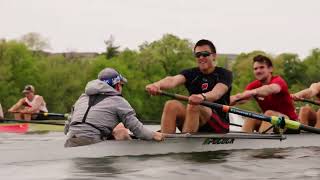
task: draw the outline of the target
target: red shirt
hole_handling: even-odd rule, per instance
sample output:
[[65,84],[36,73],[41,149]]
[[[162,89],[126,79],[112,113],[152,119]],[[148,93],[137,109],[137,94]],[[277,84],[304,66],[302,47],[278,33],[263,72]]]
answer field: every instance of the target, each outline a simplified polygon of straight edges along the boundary
[[[272,76],[271,81],[267,84],[276,84],[280,86],[281,87],[281,91],[280,92],[276,94],[272,94],[267,96],[263,99],[257,98],[255,98],[263,112],[270,110],[276,111],[288,116],[291,120],[297,120],[298,116],[295,112],[295,108],[292,100],[289,93],[287,83],[279,76]],[[256,80],[252,82],[246,87],[246,90],[250,90],[258,88],[264,85],[258,80]]]

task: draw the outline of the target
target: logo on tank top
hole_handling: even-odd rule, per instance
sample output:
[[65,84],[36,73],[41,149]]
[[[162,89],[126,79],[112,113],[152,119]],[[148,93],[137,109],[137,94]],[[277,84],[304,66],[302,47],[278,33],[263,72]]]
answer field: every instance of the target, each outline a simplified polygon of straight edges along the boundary
[[208,88],[208,83],[203,83],[201,86],[202,91],[209,89]]

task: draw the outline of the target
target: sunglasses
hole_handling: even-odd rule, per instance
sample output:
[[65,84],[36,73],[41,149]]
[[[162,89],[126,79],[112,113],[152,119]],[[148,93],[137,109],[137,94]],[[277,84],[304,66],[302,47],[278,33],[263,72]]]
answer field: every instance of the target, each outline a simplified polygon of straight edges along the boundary
[[210,56],[211,54],[215,54],[207,51],[200,51],[202,52],[198,52],[193,55],[197,58],[200,58],[201,56],[206,57]]

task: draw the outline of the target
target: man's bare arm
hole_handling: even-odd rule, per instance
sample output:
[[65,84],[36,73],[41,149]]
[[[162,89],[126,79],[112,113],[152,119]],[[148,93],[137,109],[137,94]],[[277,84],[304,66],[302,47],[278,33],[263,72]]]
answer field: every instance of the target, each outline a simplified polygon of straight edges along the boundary
[[207,101],[211,101],[211,102],[215,101],[219,99],[226,93],[227,93],[228,89],[227,85],[226,85],[222,83],[218,83],[212,90],[206,93],[205,92],[206,98]]
[[182,84],[185,83],[186,80],[184,76],[179,74],[180,75],[172,76],[168,76],[161,80],[154,83],[152,83],[160,87],[160,89],[166,90],[164,89],[170,89]]
[[146,86],[146,90],[147,90],[149,94],[153,95],[157,95],[159,90],[171,89],[172,88],[177,87],[177,86],[185,83],[186,81],[185,77],[184,76],[179,74],[180,75],[172,76],[168,76],[165,78],[153,83]]
[[255,89],[253,89],[257,92],[254,92],[255,96],[257,96],[264,97],[272,94],[276,94],[280,92],[281,91],[281,87],[277,84],[271,83],[273,84],[267,85],[265,85]]
[[242,104],[245,103],[253,97],[257,96],[258,97],[263,97],[267,96],[271,94],[276,94],[280,92],[281,91],[281,87],[277,84],[271,83],[273,84],[267,85],[265,85],[255,89],[249,90],[247,90],[243,92],[230,97],[230,105]]
[[320,95],[320,82],[316,83],[311,84],[309,88],[305,89],[294,94],[293,93],[293,97],[296,97],[297,99],[301,98],[305,98],[308,99],[318,95],[319,93]]
[[22,106],[24,102],[24,98],[21,99],[8,110],[10,112],[14,112],[18,111],[21,106]]

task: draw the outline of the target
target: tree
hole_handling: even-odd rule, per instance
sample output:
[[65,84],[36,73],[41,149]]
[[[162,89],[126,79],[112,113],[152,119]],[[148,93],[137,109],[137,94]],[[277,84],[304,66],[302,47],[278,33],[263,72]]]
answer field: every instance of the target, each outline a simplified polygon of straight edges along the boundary
[[320,50],[318,47],[317,49],[313,49],[310,55],[304,59],[303,64],[308,68],[304,71],[303,71],[305,75],[305,80],[303,81],[305,84],[309,86],[311,83],[318,82],[320,79],[320,75],[319,71],[320,67]]
[[23,43],[29,48],[34,51],[39,51],[50,47],[48,39],[47,39],[43,37],[38,33],[34,32],[30,32],[22,36],[20,40]]
[[119,50],[120,46],[115,46],[114,43],[114,37],[111,35],[108,40],[105,40],[104,42],[106,46],[106,51],[105,55],[106,59],[110,59],[117,56],[117,54],[118,56],[120,52]]
[[[280,69],[282,69],[282,76],[286,81],[289,87],[289,89],[292,85],[301,83],[304,81],[305,77],[304,73],[303,73],[307,68],[301,61],[298,57],[298,55],[297,54],[293,54],[285,53],[278,56],[275,61],[279,61],[279,66],[275,68]],[[281,66],[282,66],[282,68],[278,67]]]

